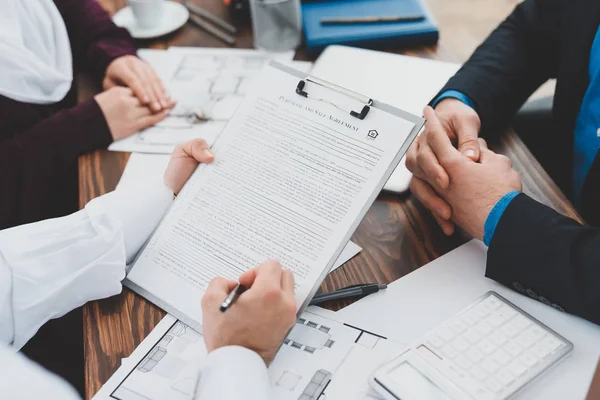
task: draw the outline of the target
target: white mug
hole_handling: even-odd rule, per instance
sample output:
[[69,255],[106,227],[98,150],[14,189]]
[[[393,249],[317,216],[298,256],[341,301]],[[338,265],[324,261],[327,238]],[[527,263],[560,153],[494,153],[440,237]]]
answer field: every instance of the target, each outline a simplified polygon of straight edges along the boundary
[[163,15],[164,0],[128,0],[129,5],[131,8],[134,16],[139,27],[144,28],[151,28],[158,25]]

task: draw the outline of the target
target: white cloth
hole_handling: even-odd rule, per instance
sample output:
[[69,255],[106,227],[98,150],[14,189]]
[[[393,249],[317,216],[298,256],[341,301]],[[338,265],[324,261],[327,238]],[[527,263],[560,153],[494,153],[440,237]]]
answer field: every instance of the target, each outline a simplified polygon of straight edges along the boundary
[[196,399],[201,400],[271,400],[271,390],[266,367],[264,362],[256,352],[239,346],[228,346],[213,351],[207,356],[202,369]]
[[58,9],[52,0],[0,0],[0,95],[22,102],[40,104],[54,103],[62,100],[70,89],[73,77],[71,48],[66,26]]
[[[37,331],[49,319],[58,317],[89,301],[118,294],[121,290],[121,281],[125,275],[126,260],[131,261],[158,223],[172,202],[172,193],[160,179],[107,194],[92,201],[82,210],[69,216],[0,231],[0,397],[15,400],[28,399],[69,400],[78,398],[77,394],[68,384],[17,352]],[[210,400],[269,399],[269,384],[265,365],[256,353],[241,347],[226,347],[210,353],[203,365],[197,399]]]

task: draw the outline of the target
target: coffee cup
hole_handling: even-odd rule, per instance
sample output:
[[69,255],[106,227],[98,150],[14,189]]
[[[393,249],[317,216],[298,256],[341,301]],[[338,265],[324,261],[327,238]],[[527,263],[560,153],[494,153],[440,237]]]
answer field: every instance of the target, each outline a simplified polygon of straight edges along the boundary
[[145,29],[155,27],[159,24],[163,14],[163,8],[165,0],[128,0],[129,5],[131,8],[137,24],[141,28]]

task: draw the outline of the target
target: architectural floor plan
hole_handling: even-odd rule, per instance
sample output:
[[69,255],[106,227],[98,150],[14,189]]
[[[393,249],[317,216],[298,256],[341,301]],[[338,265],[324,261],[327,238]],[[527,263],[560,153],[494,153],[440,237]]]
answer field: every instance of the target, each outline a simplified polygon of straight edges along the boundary
[[[275,399],[288,400],[328,400],[340,398],[357,400],[378,398],[367,386],[367,377],[370,372],[389,357],[401,350],[403,346],[382,336],[334,320],[307,310],[301,316],[285,341],[268,371]],[[124,360],[122,366],[93,399],[99,400],[104,399],[128,400],[191,399],[195,392],[200,370],[200,362],[207,352],[200,334],[169,315],[164,319],[128,359]],[[352,359],[352,365],[345,365],[348,359]],[[349,379],[354,382],[351,386],[346,385]],[[365,365],[372,366],[363,371]]]
[[161,122],[130,137],[114,143],[109,147],[110,150],[170,154],[177,144],[199,137],[203,138],[211,145],[238,107],[251,84],[252,80],[271,59],[288,62],[293,58],[293,53],[285,53],[276,55],[249,49],[212,49],[172,47],[165,51],[155,50],[140,50],[139,55],[154,67],[165,84],[172,97],[177,100],[177,104],[168,117]]

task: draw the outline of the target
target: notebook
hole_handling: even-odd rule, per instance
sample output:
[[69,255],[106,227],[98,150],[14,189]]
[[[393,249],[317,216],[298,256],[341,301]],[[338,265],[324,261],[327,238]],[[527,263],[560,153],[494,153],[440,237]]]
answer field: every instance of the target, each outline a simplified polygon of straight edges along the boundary
[[275,258],[295,275],[295,296],[299,312],[307,306],[394,169],[423,125],[423,119],[368,97],[272,62],[262,72],[236,112],[212,147],[215,163],[200,165],[178,195],[173,204],[128,271],[125,284],[196,330],[201,331],[202,312],[199,305],[210,280],[218,276],[236,280],[244,272],[269,258]]
[[[322,51],[326,46],[334,44],[351,45],[364,47],[405,46],[427,45],[436,43],[439,36],[437,26],[422,0],[334,0],[332,1],[310,1],[302,3],[302,14],[307,52],[316,53]],[[424,15],[424,20],[409,22],[387,22],[331,25],[322,25],[322,19],[333,17],[362,17],[405,16],[408,15]]]
[[[422,110],[457,71],[461,65],[451,63],[344,46],[330,46],[319,56],[310,74],[360,93],[368,93],[384,102],[416,115],[422,115]],[[384,190],[395,192],[403,192],[407,190],[412,176],[405,166],[403,160],[385,185]]]

